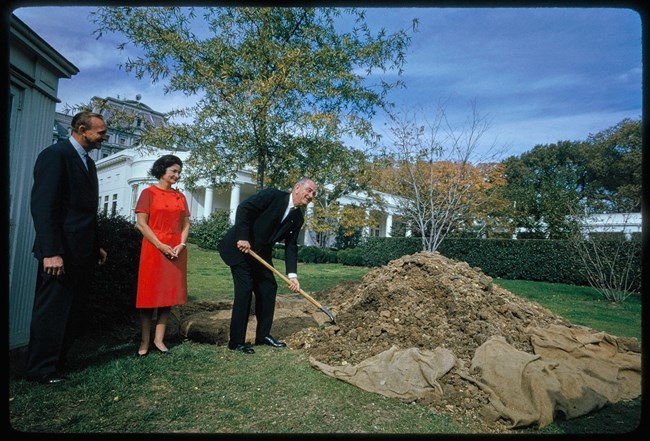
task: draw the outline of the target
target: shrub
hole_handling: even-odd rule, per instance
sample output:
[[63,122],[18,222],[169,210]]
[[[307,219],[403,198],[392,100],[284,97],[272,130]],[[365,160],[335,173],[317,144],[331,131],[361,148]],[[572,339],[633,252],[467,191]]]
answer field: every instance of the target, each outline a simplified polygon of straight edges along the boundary
[[85,328],[94,333],[109,332],[122,327],[126,324],[133,324],[136,317],[135,301],[137,289],[138,270],[142,237],[141,233],[136,229],[134,223],[124,216],[100,214],[98,223],[100,237],[104,238],[105,248],[109,257],[104,265],[95,267],[90,288],[89,300],[85,306],[82,315],[86,320]]
[[414,254],[422,249],[420,237],[392,237],[388,238],[370,237],[366,237],[359,247],[362,251],[363,259],[363,265],[371,267],[385,265],[390,261],[406,255]]
[[324,255],[323,259],[323,263],[338,263],[338,252],[332,249],[323,249]]
[[273,246],[272,254],[272,258],[280,260],[284,260],[285,256],[285,251],[284,244],[277,244]]
[[229,212],[226,210],[219,210],[214,212],[206,219],[202,219],[192,222],[188,242],[195,244],[204,249],[212,250],[216,250],[219,242],[223,238],[230,227]]
[[304,246],[299,249],[298,254],[298,260],[302,262],[309,263],[337,263],[337,253],[330,249],[326,248],[322,248],[314,246]]
[[353,266],[364,266],[364,253],[361,248],[357,247],[358,248],[352,248],[340,250],[337,253],[338,262],[344,265]]

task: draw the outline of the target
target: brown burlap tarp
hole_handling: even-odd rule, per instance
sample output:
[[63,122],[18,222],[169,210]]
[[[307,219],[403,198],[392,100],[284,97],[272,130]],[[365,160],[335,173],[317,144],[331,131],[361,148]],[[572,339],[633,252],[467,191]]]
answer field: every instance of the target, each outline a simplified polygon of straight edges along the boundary
[[331,376],[348,382],[362,389],[411,402],[428,396],[436,392],[442,393],[442,389],[437,380],[451,370],[456,362],[456,358],[451,351],[441,348],[437,348],[432,351],[413,348],[402,350],[393,345],[391,348],[356,365],[349,365],[337,367],[324,364],[310,357],[310,362],[314,367]]
[[603,332],[595,333],[578,328],[555,325],[543,329],[535,327],[527,329],[535,352],[531,354],[514,348],[501,336],[492,336],[475,351],[469,371],[461,366],[451,351],[439,347],[431,351],[415,348],[399,349],[395,346],[356,365],[330,366],[310,358],[311,365],[326,374],[352,384],[365,390],[410,401],[442,394],[439,378],[454,373],[474,384],[490,396],[489,404],[498,415],[509,422],[511,428],[532,426],[543,427],[551,423],[555,417],[561,414],[568,419],[583,415],[619,400],[637,398],[641,392],[641,358],[639,353],[630,352],[618,347],[616,339]]

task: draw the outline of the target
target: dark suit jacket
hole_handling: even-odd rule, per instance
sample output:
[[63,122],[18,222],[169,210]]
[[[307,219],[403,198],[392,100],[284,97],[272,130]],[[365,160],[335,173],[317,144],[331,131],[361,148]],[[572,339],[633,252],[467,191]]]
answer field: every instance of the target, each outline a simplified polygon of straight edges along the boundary
[[37,158],[34,168],[34,182],[31,195],[31,209],[36,235],[33,250],[35,257],[39,258],[61,255],[66,263],[85,264],[90,260],[95,263],[99,255],[99,241],[97,233],[98,189],[98,181],[94,162],[88,171],[81,158],[69,140],[65,139],[44,149]]
[[237,209],[235,223],[229,230],[218,246],[221,257],[227,265],[233,266],[244,261],[246,257],[236,246],[236,242],[240,240],[248,240],[254,251],[267,261],[271,262],[272,247],[277,242],[285,241],[285,264],[287,273],[297,273],[297,239],[304,221],[304,216],[300,209],[292,210],[283,223],[282,218],[289,202],[290,193],[274,189],[264,189],[240,203]]

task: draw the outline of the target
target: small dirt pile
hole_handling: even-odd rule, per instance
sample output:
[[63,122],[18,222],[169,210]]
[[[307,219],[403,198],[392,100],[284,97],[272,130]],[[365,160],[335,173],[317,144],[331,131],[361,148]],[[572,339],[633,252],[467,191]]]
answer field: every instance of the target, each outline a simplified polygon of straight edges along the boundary
[[[337,320],[337,325],[307,328],[286,338],[291,348],[302,349],[319,362],[339,366],[349,364],[355,365],[392,347],[432,349],[441,347],[451,350],[465,369],[469,366],[477,348],[491,336],[503,336],[508,343],[519,350],[533,353],[530,337],[524,330],[530,326],[546,327],[553,324],[572,326],[568,321],[537,304],[523,299],[492,283],[492,279],[464,262],[453,261],[435,252],[424,252],[400,258],[367,274],[360,283],[339,285],[328,292],[319,293],[319,300],[330,308]],[[440,379],[444,394],[429,403],[437,412],[445,413],[467,423],[483,424],[479,414],[489,398],[479,389],[452,371]],[[485,432],[506,431],[505,426],[492,423],[481,428]]]

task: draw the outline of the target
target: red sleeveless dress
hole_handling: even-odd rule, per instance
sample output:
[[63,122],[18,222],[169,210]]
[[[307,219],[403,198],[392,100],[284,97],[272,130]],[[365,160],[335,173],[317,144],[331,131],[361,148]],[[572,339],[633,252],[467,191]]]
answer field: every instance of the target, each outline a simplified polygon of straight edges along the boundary
[[[140,256],[136,304],[136,308],[151,308],[171,306],[187,303],[187,251],[182,252],[177,259],[170,260],[145,238],[143,237]],[[190,214],[185,196],[178,190],[163,190],[154,185],[147,188],[141,193],[135,208],[136,213],[149,213],[148,224],[159,240],[173,247],[181,243],[181,236],[184,220]]]

